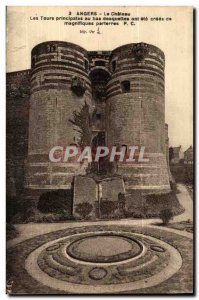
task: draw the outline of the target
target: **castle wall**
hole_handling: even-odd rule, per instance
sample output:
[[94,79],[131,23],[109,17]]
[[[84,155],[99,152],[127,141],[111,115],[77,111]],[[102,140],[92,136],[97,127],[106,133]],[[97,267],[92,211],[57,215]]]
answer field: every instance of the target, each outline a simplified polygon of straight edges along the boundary
[[7,196],[15,196],[20,197],[23,192],[24,186],[24,163],[27,156],[28,150],[28,137],[29,115],[29,108],[30,86],[30,69],[22,71],[7,73],[6,80],[6,175],[7,179],[6,184],[6,192]]
[[75,175],[85,175],[85,167],[78,163],[50,162],[49,153],[53,146],[66,146],[74,143],[78,144],[80,137],[74,125],[69,121],[73,119],[73,112],[80,110],[85,102],[96,111],[96,119],[92,128],[94,138],[98,132],[103,132],[106,137],[105,145],[145,146],[149,159],[149,163],[118,164],[117,173],[123,176],[126,190],[139,190],[150,193],[168,192],[170,190],[167,164],[168,156],[168,128],[165,124],[164,53],[155,46],[142,43],[125,45],[117,48],[111,52],[103,51],[96,51],[88,52],[77,45],[65,42],[52,41],[39,44],[31,51],[31,70],[9,73],[7,77],[7,150],[7,175],[10,194],[21,194],[25,185],[27,196],[38,198],[44,192],[56,189],[70,189]]

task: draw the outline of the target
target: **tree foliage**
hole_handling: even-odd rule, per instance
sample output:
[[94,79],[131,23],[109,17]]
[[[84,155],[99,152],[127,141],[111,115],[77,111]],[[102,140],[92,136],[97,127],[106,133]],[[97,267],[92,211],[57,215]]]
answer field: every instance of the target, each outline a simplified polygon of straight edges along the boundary
[[105,216],[109,216],[113,214],[117,208],[117,204],[118,206],[117,202],[112,201],[108,200],[104,201],[104,200],[100,202],[100,208],[101,214]]
[[41,195],[39,201],[37,205],[38,210],[43,213],[59,213],[63,211],[64,210],[70,213],[71,215],[72,211],[72,195],[70,190],[55,190],[57,191],[53,191],[47,192]]
[[171,161],[174,157],[174,152],[173,147],[169,147],[169,159],[170,163]]
[[76,208],[75,210],[76,212],[77,213],[84,219],[90,214],[93,208],[93,207],[90,203],[86,202],[82,203],[79,203]]
[[173,214],[171,210],[172,209],[165,209],[160,212],[160,217],[163,223],[163,225],[168,225],[170,220],[173,218]]
[[72,119],[69,120],[74,126],[78,127],[73,129],[78,132],[80,135],[80,139],[79,146],[83,148],[91,144],[92,134],[92,117],[89,111],[89,105],[85,102],[80,111],[74,111],[73,114],[73,119],[71,120]]

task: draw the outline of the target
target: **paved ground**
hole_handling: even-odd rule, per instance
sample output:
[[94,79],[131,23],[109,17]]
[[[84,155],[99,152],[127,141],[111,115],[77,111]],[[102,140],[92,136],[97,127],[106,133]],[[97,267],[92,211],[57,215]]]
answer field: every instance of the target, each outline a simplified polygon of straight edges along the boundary
[[185,212],[182,214],[174,218],[174,222],[179,222],[187,220],[193,221],[193,201],[185,185],[181,184],[178,184],[177,187],[180,192],[181,193],[177,194],[177,197],[181,205],[185,208]]

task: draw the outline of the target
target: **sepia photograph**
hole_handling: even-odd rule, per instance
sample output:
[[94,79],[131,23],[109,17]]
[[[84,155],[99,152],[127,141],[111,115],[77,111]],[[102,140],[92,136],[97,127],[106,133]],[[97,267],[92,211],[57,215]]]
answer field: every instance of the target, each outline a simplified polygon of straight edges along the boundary
[[6,6],[6,293],[12,295],[194,295],[194,203],[193,84],[193,51],[194,9],[189,6],[156,6],[152,7],[142,6]]

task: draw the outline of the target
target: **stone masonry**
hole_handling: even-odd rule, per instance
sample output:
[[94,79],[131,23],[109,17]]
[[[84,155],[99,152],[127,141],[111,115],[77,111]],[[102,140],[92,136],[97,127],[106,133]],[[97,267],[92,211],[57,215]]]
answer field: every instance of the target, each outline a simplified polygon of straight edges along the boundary
[[[31,51],[31,70],[7,73],[7,195],[23,197],[37,201],[42,194],[48,191],[74,188],[74,195],[81,194],[81,188],[86,194],[86,190],[95,185],[90,178],[86,180],[86,169],[79,163],[54,163],[49,160],[49,152],[53,146],[66,146],[72,144],[78,145],[80,137],[74,125],[70,122],[74,111],[78,111],[86,103],[93,114],[92,131],[93,142],[97,145],[118,146],[146,146],[149,163],[134,163],[130,164],[118,163],[117,174],[122,179],[121,184],[126,191],[140,190],[146,193],[168,193],[170,190],[168,164],[168,126],[165,122],[165,88],[164,73],[165,59],[164,54],[159,48],[145,43],[129,44],[117,48],[112,51],[88,51],[77,45],[62,41],[51,41],[36,45]],[[107,192],[106,181],[101,185],[107,198],[111,198]],[[94,187],[92,199],[86,202],[96,202]],[[74,207],[81,197],[73,197]],[[79,192],[75,185],[78,181]]]

